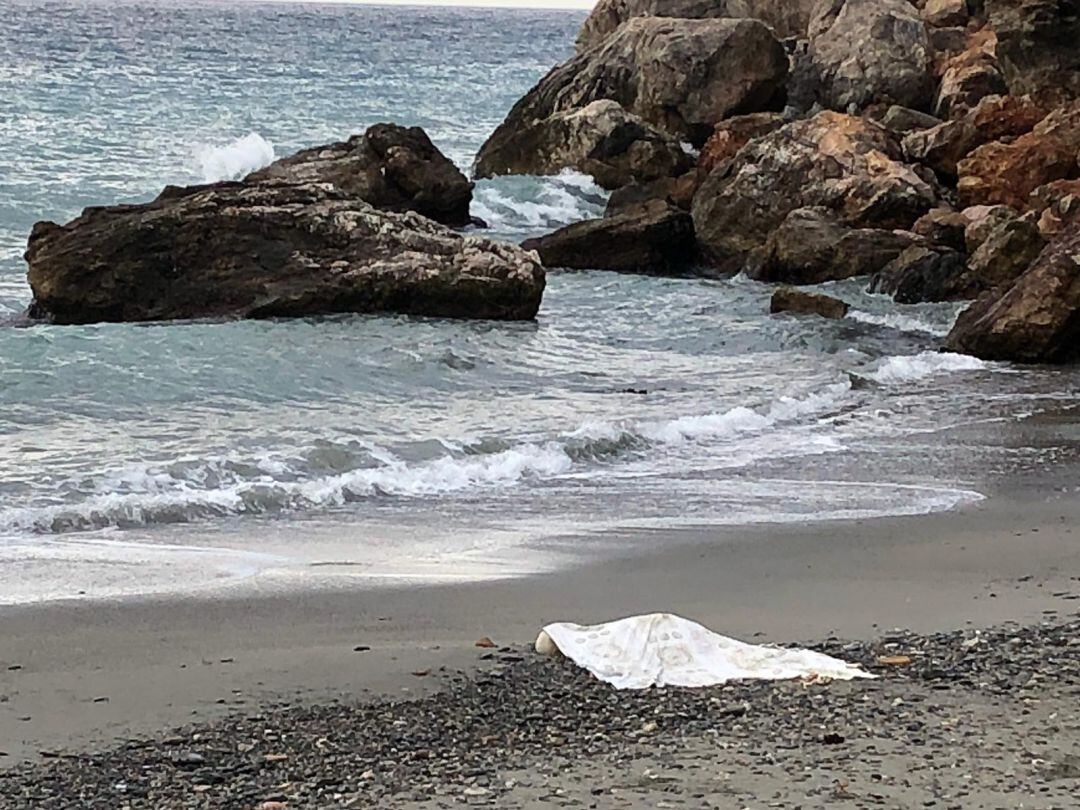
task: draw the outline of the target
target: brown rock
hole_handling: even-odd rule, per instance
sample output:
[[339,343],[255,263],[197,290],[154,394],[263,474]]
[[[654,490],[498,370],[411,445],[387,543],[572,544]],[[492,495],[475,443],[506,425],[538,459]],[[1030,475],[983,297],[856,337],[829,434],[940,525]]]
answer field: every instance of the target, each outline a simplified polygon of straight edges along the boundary
[[1038,227],[1044,237],[1051,237],[1063,231],[1066,226],[1080,211],[1080,179],[1055,181],[1038,188],[1031,195],[1031,208],[1038,216]]
[[958,193],[961,203],[966,206],[997,203],[1009,205],[1019,210],[1026,210],[1030,203],[1029,196],[1038,187],[1057,180],[1076,178],[1080,173],[1077,161],[1077,145],[1080,141],[1080,101],[1070,106],[1056,110],[1046,117],[1030,132],[1009,143],[995,142],[980,146],[958,164]]
[[481,148],[475,169],[478,177],[494,175],[502,161],[495,156],[515,152],[514,141],[525,138],[532,129],[554,115],[581,109],[602,98],[617,101],[629,112],[672,135],[700,146],[710,136],[716,122],[734,113],[770,109],[781,101],[789,61],[783,47],[764,23],[747,19],[684,20],[635,16],[606,38],[552,70],[513,107],[509,115]]
[[205,317],[286,317],[348,312],[388,312],[446,317],[530,319],[536,315],[544,286],[544,272],[534,257],[514,246],[484,238],[465,237],[418,214],[383,212],[330,184],[250,181],[168,190],[148,204],[86,209],[80,217],[64,226],[45,221],[34,226],[26,254],[35,310],[59,323],[160,320]]
[[846,110],[852,105],[862,109],[874,103],[894,103],[922,110],[929,108],[932,98],[930,67],[931,50],[925,26],[916,9],[907,0],[822,0],[816,7],[809,27],[810,55],[820,77],[820,100],[825,106],[838,110]]
[[417,127],[407,128],[392,124],[375,124],[364,133],[347,141],[304,150],[249,175],[252,181],[271,179],[291,183],[331,183],[352,197],[365,201],[380,209],[390,211],[415,211],[435,221],[454,226],[468,225],[471,221],[469,212],[473,186],[455,165],[434,146],[424,131]]
[[1039,363],[1058,363],[1080,359],[1080,217],[1071,222],[1042,252],[1029,269],[1010,285],[985,294],[960,315],[945,344],[950,350],[974,355],[984,359]]
[[898,105],[890,105],[881,117],[877,119],[880,124],[895,135],[902,136],[917,131],[926,130],[942,124],[941,120],[929,114]]
[[658,200],[654,200],[626,209],[613,216],[574,223],[542,237],[524,241],[522,248],[538,252],[544,266],[580,269],[596,269],[630,273],[659,274],[681,274],[690,269],[696,257],[692,220],[687,212]]
[[599,0],[584,23],[577,39],[577,46],[579,51],[596,45],[629,19],[644,16],[686,19],[753,18],[760,20],[770,27],[778,38],[805,37],[811,13],[817,0]]
[[996,55],[996,39],[974,36],[969,42],[968,49],[948,60],[944,66],[934,106],[934,113],[942,118],[957,118],[963,116],[983,98],[993,95],[1006,95],[1009,89],[999,68]]
[[854,229],[839,222],[829,210],[821,208],[802,208],[791,212],[768,238],[760,261],[747,268],[748,276],[763,281],[798,285],[814,284],[877,272],[913,242],[912,236],[903,233],[878,229]]
[[841,319],[846,316],[849,309],[849,304],[830,296],[803,291],[790,287],[781,287],[774,292],[770,304],[770,313],[775,314],[785,312],[800,314],[818,315],[830,319]]
[[1025,271],[1038,256],[1046,242],[1034,221],[1026,217],[1006,221],[993,230],[968,260],[967,269],[951,285],[948,297],[960,299],[974,298],[986,291],[1011,283]]
[[749,141],[767,134],[777,129],[786,122],[781,114],[772,112],[763,112],[732,117],[717,124],[712,134],[702,148],[698,161],[698,168],[707,173],[724,161],[730,158]]
[[936,27],[950,27],[966,25],[969,15],[967,0],[927,0],[922,9],[922,16],[928,25]]
[[905,229],[939,201],[936,187],[903,162],[900,147],[884,128],[865,119],[827,111],[805,120],[797,121],[747,144],[727,163],[710,173],[695,195],[692,210],[697,236],[711,263],[725,271],[738,272],[791,212],[798,208],[821,207],[831,210],[839,223],[858,228]]
[[1003,205],[985,205],[966,208],[961,212],[968,222],[965,232],[965,243],[968,254],[975,253],[989,235],[1001,225],[1019,217],[1019,213],[1013,208]]
[[660,200],[686,211],[690,210],[694,195],[704,174],[695,169],[677,177],[668,177],[659,179],[650,183],[632,183],[618,189],[611,194],[606,205],[604,217],[613,216],[627,209],[652,200]]

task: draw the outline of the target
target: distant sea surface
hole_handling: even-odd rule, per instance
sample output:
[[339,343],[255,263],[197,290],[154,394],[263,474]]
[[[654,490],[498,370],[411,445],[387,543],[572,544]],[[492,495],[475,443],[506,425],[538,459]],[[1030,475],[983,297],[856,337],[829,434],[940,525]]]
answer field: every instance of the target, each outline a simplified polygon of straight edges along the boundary
[[[607,553],[604,528],[781,522],[922,513],[971,504],[1017,470],[1059,460],[1071,445],[1028,442],[1025,418],[1072,406],[1080,374],[988,364],[936,351],[958,310],[956,304],[900,307],[852,282],[825,286],[854,305],[844,321],[768,316],[769,288],[741,278],[718,282],[552,271],[539,321],[515,325],[365,316],[252,322],[0,328],[0,603],[143,593],[210,585],[262,571],[267,581],[294,576],[443,579],[524,574]],[[236,3],[0,0],[0,321],[11,322],[30,302],[21,252],[35,220],[67,221],[87,205],[149,200],[164,186],[236,177],[300,148],[346,138],[381,120],[421,126],[463,170],[518,96],[570,52],[582,12]],[[517,240],[602,212],[606,195],[584,176],[480,181],[473,209],[498,237]]]

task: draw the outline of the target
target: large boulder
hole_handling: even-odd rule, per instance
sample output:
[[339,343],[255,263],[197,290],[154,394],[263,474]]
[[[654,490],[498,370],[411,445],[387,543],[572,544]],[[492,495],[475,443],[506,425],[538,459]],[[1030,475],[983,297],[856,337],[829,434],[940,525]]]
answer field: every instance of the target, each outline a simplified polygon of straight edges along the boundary
[[512,138],[504,139],[482,153],[476,168],[477,177],[485,177],[509,174],[548,175],[570,168],[591,175],[601,187],[612,189],[634,182],[646,182],[683,173],[694,164],[677,139],[644,122],[641,118],[626,111],[618,102],[602,98],[579,109],[559,112],[525,127]]
[[717,123],[712,134],[701,149],[698,161],[698,168],[705,172],[710,172],[724,161],[729,159],[749,141],[767,134],[777,129],[785,123],[784,115],[774,112],[763,112],[736,116]]
[[687,212],[660,200],[652,200],[622,210],[612,216],[574,223],[542,237],[526,240],[522,245],[523,249],[536,251],[545,266],[578,269],[596,269],[630,273],[657,274],[682,274],[692,266],[696,257],[692,220]]
[[934,104],[935,114],[943,118],[956,118],[964,115],[984,98],[993,95],[1004,95],[1008,93],[1008,87],[1000,69],[996,54],[997,38],[991,29],[981,29],[967,39],[965,49],[947,59],[940,67],[941,76]]
[[932,100],[931,49],[925,25],[916,8],[906,0],[819,0],[809,27],[810,55],[820,77],[820,102],[834,109],[863,108],[873,103],[893,103],[921,110],[929,109]]
[[1010,285],[985,294],[961,314],[946,340],[949,350],[975,355],[984,359],[1041,363],[1057,363],[1080,359],[1080,217],[1076,217],[1042,252],[1032,266]]
[[753,18],[761,20],[772,28],[778,38],[802,37],[806,35],[810,17],[816,0],[599,0],[585,21],[577,39],[577,49],[583,50],[596,45],[629,19],[644,16],[686,19],[732,18]]
[[1045,241],[1034,219],[1030,216],[1007,221],[994,229],[968,258],[966,270],[951,285],[951,297],[963,299],[974,299],[986,291],[1011,283],[1029,267],[1044,247]]
[[278,161],[249,176],[254,181],[270,179],[292,183],[330,183],[351,196],[386,211],[415,211],[435,221],[454,226],[462,226],[471,223],[469,211],[473,186],[456,166],[436,148],[422,129],[383,123],[372,126],[364,133],[343,142],[307,149]]
[[905,229],[938,202],[938,191],[931,176],[928,180],[903,162],[899,145],[884,128],[868,120],[827,110],[809,119],[794,122],[747,144],[733,158],[707,176],[695,196],[692,210],[696,233],[708,259],[723,271],[738,272],[791,212],[798,208],[817,207],[828,208],[839,222],[855,228]]
[[872,278],[868,288],[870,292],[891,295],[897,303],[908,304],[954,300],[958,298],[954,291],[955,282],[965,271],[965,259],[964,254],[944,246],[924,245],[911,245]]
[[1004,204],[1022,211],[1030,207],[1029,197],[1036,188],[1055,181],[1080,177],[1080,101],[1051,112],[1028,133],[1009,141],[997,141],[980,146],[958,163],[958,194],[964,206]]
[[1080,0],[985,0],[985,7],[998,40],[998,58],[1011,92],[1017,94],[1030,93],[1056,104],[1080,98]]
[[803,208],[792,211],[768,238],[760,262],[754,262],[747,270],[748,276],[761,281],[800,285],[818,284],[826,281],[843,279],[877,272],[913,242],[913,238],[904,232],[867,228],[852,228],[839,222],[831,211],[821,208]]
[[505,120],[480,149],[475,172],[481,178],[496,173],[497,155],[511,153],[517,149],[513,142],[531,137],[532,130],[555,114],[578,110],[599,99],[611,99],[646,122],[700,147],[712,132],[715,123],[732,114],[763,110],[781,103],[788,59],[782,45],[763,22],[747,19],[684,20],[637,16],[625,23],[604,40],[553,69],[512,108]]
[[532,319],[540,303],[546,276],[535,257],[517,247],[478,237],[465,237],[414,212],[384,212],[329,183],[287,183],[267,180],[167,189],[150,204],[87,208],[80,217],[65,225],[42,221],[34,226],[26,252],[35,313],[65,324],[104,321],[142,321],[210,317],[277,317],[349,312],[389,312],[430,316],[496,319]]

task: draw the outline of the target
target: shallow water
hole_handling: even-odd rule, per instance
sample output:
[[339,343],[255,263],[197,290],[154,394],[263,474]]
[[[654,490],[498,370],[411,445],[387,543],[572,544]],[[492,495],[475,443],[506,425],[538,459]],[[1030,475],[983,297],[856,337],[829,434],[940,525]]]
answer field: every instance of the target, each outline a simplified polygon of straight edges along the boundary
[[[297,321],[0,328],[0,602],[189,587],[270,568],[348,562],[343,573],[451,577],[528,572],[607,549],[587,531],[610,526],[783,521],[928,512],[972,502],[1010,470],[1054,458],[1068,447],[1026,447],[1013,429],[1023,417],[1073,404],[1077,373],[1010,368],[936,353],[958,309],[953,305],[902,307],[863,292],[860,281],[825,286],[855,307],[844,322],[767,316],[768,287],[744,280],[711,281],[554,272],[536,324],[467,323],[390,317],[344,317]],[[208,3],[0,2],[0,87],[6,106],[0,117],[0,317],[17,315],[30,300],[20,254],[34,220],[68,220],[85,205],[149,199],[163,186],[236,176],[304,146],[344,138],[381,119],[420,125],[463,168],[517,97],[569,51],[582,14],[563,12]],[[606,194],[582,176],[507,178],[479,183],[473,209],[503,238],[520,239],[602,211]],[[944,441],[939,428],[964,428],[964,441]]]

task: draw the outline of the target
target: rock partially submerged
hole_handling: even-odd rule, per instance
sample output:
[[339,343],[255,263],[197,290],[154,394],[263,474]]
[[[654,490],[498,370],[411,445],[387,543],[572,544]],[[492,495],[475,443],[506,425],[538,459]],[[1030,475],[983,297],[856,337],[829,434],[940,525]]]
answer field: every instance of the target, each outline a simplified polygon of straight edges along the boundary
[[798,208],[815,207],[827,208],[840,223],[856,228],[905,229],[938,202],[938,191],[932,178],[924,177],[903,162],[900,146],[882,126],[862,118],[826,111],[806,120],[796,121],[745,145],[732,159],[711,173],[696,194],[692,210],[697,236],[711,262],[723,271],[741,271],[788,214]]
[[475,169],[478,177],[512,174],[551,175],[566,169],[573,169],[592,176],[600,186],[611,189],[635,182],[647,182],[684,173],[694,164],[677,139],[644,122],[641,118],[628,112],[616,101],[601,98],[580,109],[555,113],[544,119],[530,123],[513,137],[494,142],[481,156]]
[[822,294],[808,292],[790,287],[780,287],[774,293],[770,302],[770,313],[775,314],[785,312],[800,314],[816,315],[830,319],[841,319],[846,316],[849,306],[846,302],[836,298]]
[[1013,284],[985,294],[960,315],[945,344],[950,350],[974,355],[983,359],[1040,363],[1058,363],[1080,359],[1080,215],[1071,221],[1066,229],[1043,250],[1035,262]]
[[532,319],[539,306],[546,277],[534,256],[516,247],[485,238],[466,237],[413,212],[387,213],[328,182],[290,183],[264,179],[258,182],[225,183],[187,188],[168,188],[150,204],[87,208],[80,217],[65,225],[42,221],[33,228],[26,254],[35,312],[58,323],[165,320],[186,318],[303,316],[347,312],[388,312],[432,316],[501,319]]
[[471,223],[469,211],[473,186],[456,166],[436,148],[423,130],[384,123],[372,126],[364,134],[355,136],[346,141],[304,150],[280,160],[249,176],[250,181],[273,180],[291,183],[330,183],[347,194],[386,211],[415,211],[435,221],[454,226],[462,226]]
[[544,266],[580,269],[598,269],[632,273],[657,274],[683,274],[691,268],[696,258],[696,247],[690,215],[685,211],[661,200],[654,200],[628,207],[611,216],[574,223],[545,236],[523,242],[522,248],[537,251]]
[[732,113],[763,110],[780,102],[789,61],[783,47],[766,25],[756,20],[738,19],[687,20],[637,16],[623,24],[607,38],[553,69],[515,105],[502,123],[480,149],[476,166],[477,177],[495,175],[504,161],[500,156],[515,153],[525,147],[518,145],[554,116],[582,109],[596,100],[609,99],[619,103],[626,111],[677,138],[700,146],[713,131],[714,124]]

